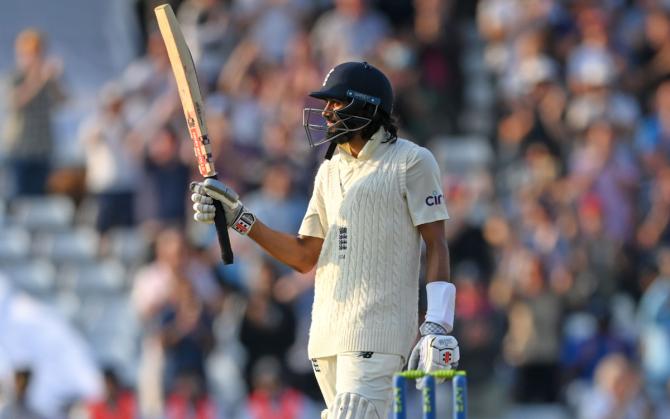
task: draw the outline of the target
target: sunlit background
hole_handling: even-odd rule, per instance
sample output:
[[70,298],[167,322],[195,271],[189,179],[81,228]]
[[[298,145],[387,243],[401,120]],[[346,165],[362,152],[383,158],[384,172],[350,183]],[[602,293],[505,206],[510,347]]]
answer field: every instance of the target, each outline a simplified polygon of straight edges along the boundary
[[[302,108],[320,104],[306,98],[333,65],[346,60],[366,60],[386,72],[396,89],[394,112],[403,136],[434,151],[442,170],[445,196],[451,219],[447,224],[453,277],[458,289],[455,334],[461,345],[461,366],[468,371],[470,418],[595,419],[659,419],[670,417],[670,0],[171,0],[198,66],[216,164],[222,180],[240,192],[245,205],[270,227],[297,233],[324,149],[310,149],[302,126]],[[214,231],[192,221],[186,185],[198,176],[167,57],[152,14],[159,0],[4,0],[0,12],[0,418],[133,418],[314,419],[324,407],[305,352],[314,274],[300,275],[266,257],[252,241],[231,233],[236,264],[223,267]],[[440,387],[439,411],[444,418],[449,413],[449,386]],[[418,408],[418,393],[411,391],[413,408]]]

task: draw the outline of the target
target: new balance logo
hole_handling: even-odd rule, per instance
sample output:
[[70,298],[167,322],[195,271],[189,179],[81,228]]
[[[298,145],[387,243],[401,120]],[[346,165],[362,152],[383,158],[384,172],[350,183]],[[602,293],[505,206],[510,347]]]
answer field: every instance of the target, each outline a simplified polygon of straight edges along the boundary
[[358,352],[358,354],[356,356],[359,358],[369,359],[373,357],[374,352]]

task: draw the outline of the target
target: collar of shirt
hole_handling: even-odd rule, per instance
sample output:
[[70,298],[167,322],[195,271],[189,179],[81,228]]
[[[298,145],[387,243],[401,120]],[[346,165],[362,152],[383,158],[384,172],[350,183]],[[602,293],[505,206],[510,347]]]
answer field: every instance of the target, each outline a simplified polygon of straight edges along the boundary
[[386,138],[387,134],[383,127],[380,127],[376,133],[372,135],[371,139],[367,141],[359,153],[357,157],[352,157],[348,144],[342,144],[338,145],[342,160],[347,162],[368,160],[379,153],[376,153],[382,141]]

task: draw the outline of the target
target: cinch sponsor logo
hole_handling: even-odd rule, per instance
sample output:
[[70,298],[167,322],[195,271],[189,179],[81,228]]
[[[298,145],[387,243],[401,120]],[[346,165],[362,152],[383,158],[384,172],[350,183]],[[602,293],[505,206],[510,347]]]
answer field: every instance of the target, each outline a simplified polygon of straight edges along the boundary
[[426,197],[425,201],[426,205],[431,206],[438,205],[442,204],[443,196],[443,194],[433,191],[432,195]]

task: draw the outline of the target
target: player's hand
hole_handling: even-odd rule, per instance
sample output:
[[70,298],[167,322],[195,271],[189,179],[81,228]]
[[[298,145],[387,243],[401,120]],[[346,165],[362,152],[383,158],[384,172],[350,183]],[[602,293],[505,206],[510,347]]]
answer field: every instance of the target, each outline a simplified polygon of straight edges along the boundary
[[213,223],[216,210],[214,200],[219,201],[224,211],[228,227],[232,228],[241,234],[246,235],[251,229],[256,220],[254,215],[246,209],[240,201],[237,193],[219,181],[214,179],[207,179],[203,182],[195,182],[191,183],[190,188],[192,193],[191,198],[195,212],[193,217],[196,221],[206,223]]
[[[440,370],[456,369],[460,358],[460,353],[457,340],[453,336],[449,336],[444,328],[438,324],[430,322],[425,322],[420,326],[420,331],[422,336],[413,349],[409,358],[408,367],[409,370],[422,370],[426,372],[432,372]],[[417,380],[416,385],[419,390],[423,387],[423,380]],[[446,379],[435,379],[439,384]]]

